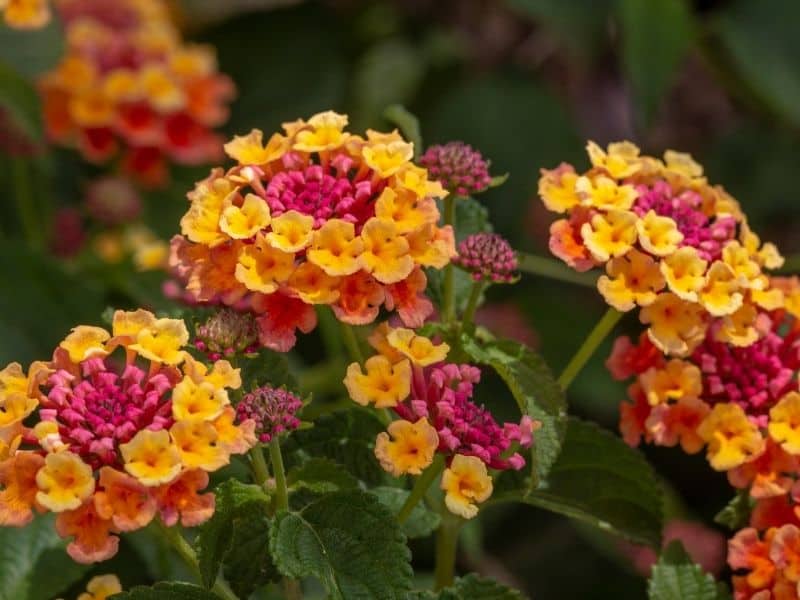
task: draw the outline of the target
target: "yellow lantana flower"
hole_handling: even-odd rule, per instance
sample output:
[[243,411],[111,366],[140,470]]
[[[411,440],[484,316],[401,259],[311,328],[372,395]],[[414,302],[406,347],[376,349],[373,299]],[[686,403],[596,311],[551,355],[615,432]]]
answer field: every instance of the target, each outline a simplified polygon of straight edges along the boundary
[[631,208],[638,195],[634,187],[629,185],[619,185],[611,177],[599,176],[592,178],[583,175],[576,180],[575,189],[583,198],[580,204],[604,210],[627,210]]
[[416,334],[413,330],[405,328],[396,328],[390,330],[386,336],[386,340],[391,347],[396,350],[415,364],[423,367],[443,361],[447,356],[450,349],[449,345],[443,342],[435,346],[429,338]]
[[189,341],[189,333],[183,320],[179,319],[162,318],[156,320],[152,325],[139,331],[136,337],[136,343],[128,347],[135,351],[141,356],[152,361],[172,365],[180,364],[184,360],[186,353],[181,349]]
[[425,418],[421,418],[415,423],[404,420],[392,421],[385,432],[378,434],[375,445],[375,454],[384,470],[397,477],[406,474],[418,475],[432,463],[434,455],[439,443],[438,435],[436,431]]
[[721,403],[715,405],[710,413],[703,421],[698,428],[697,433],[708,445],[707,456],[712,467],[719,471],[726,471],[737,467],[761,454],[765,447],[765,442],[760,433],[757,426],[748,419],[744,411],[739,405],[731,403]]
[[649,404],[654,406],[672,401],[677,401],[687,397],[698,398],[702,395],[702,383],[700,370],[697,366],[679,359],[672,359],[663,367],[651,367],[640,376],[640,382]]
[[450,467],[443,472],[441,483],[441,488],[445,493],[445,503],[449,511],[466,519],[470,519],[477,515],[478,509],[477,504],[485,501],[491,496],[493,489],[492,479],[489,475],[485,464],[478,457],[456,454],[453,458]]
[[644,217],[637,221],[636,226],[641,246],[647,251],[656,256],[667,256],[675,252],[684,238],[683,234],[679,231],[674,220],[668,217],[658,215],[651,209]]
[[2,12],[6,23],[9,27],[19,29],[36,29],[45,25],[50,19],[50,15],[49,0],[2,0],[0,3],[0,12]]
[[241,206],[231,205],[225,208],[222,213],[219,225],[220,229],[234,239],[247,239],[252,237],[270,224],[271,220],[269,205],[260,197],[249,192],[245,197]]
[[683,153],[671,150],[667,150],[664,154],[664,159],[667,170],[690,178],[698,178],[703,176],[703,167],[693,159],[689,153]]
[[306,125],[311,128],[297,132],[296,140],[292,148],[306,152],[319,152],[340,147],[347,141],[350,135],[342,131],[348,125],[348,116],[326,110],[311,117]]
[[229,462],[229,457],[227,453],[218,443],[218,433],[213,424],[203,420],[185,420],[174,423],[170,429],[170,434],[179,453],[180,459],[184,466],[190,469],[198,468],[208,471],[215,471]]
[[447,265],[453,257],[457,255],[452,227],[447,226],[439,228],[429,223],[406,236],[409,246],[409,255],[420,265],[440,269]]
[[800,454],[800,394],[796,392],[789,392],[769,411],[770,418],[768,428],[770,436],[787,452],[794,455]]
[[405,237],[400,236],[393,221],[374,218],[366,222],[361,234],[364,246],[363,252],[359,257],[359,263],[364,270],[370,273],[380,282],[386,284],[395,283],[409,276],[414,267],[414,260],[409,253],[409,244]]
[[278,290],[279,285],[287,280],[294,269],[294,254],[281,251],[272,247],[261,234],[257,234],[255,243],[244,248],[239,256],[235,271],[235,278],[250,290],[270,294]]
[[398,193],[387,187],[383,191],[376,201],[375,214],[377,218],[394,222],[398,233],[403,234],[416,230],[427,223],[437,222],[439,214],[435,202],[430,198],[420,198],[412,192],[404,192]]
[[110,596],[122,592],[122,587],[118,578],[114,575],[100,575],[92,578],[87,585],[87,591],[78,596],[78,600],[107,600]]
[[700,301],[704,308],[713,316],[722,316],[734,313],[742,306],[743,298],[739,281],[731,267],[720,261],[715,261],[707,272],[705,285],[699,296]]
[[676,356],[687,356],[704,338],[707,325],[703,313],[703,309],[699,305],[682,300],[673,293],[661,293],[651,305],[642,308],[640,315],[641,322],[651,326],[648,330],[648,335],[652,342],[663,352]]
[[355,235],[355,228],[353,224],[339,219],[330,219],[321,228],[314,232],[310,247],[307,251],[307,259],[325,271],[328,275],[340,277],[353,274],[360,269],[358,258],[363,250],[363,240]]
[[386,408],[395,406],[407,398],[410,393],[411,375],[411,367],[408,359],[392,364],[385,356],[377,355],[369,358],[365,364],[366,374],[362,372],[361,366],[357,363],[353,363],[348,367],[344,383],[352,399],[363,407],[373,402],[377,408]]
[[98,327],[81,325],[73,328],[70,334],[58,345],[68,352],[72,362],[78,363],[88,358],[95,357],[102,357],[108,354],[105,343],[110,337],[109,333],[105,329]]
[[313,230],[314,220],[312,216],[302,214],[294,210],[290,210],[272,219],[271,230],[264,238],[272,247],[287,253],[296,253],[307,247],[311,241]]
[[289,139],[279,134],[274,134],[265,146],[262,144],[263,134],[259,129],[254,129],[244,136],[234,136],[233,140],[224,144],[223,148],[228,156],[244,165],[261,165],[280,158],[289,148]]
[[609,144],[606,152],[593,141],[588,141],[586,149],[592,165],[603,169],[612,177],[616,179],[622,179],[631,175],[640,170],[641,166],[639,155],[640,151],[638,147],[630,142],[618,142]]
[[36,473],[36,483],[39,489],[36,495],[36,501],[49,510],[55,512],[61,512],[78,508],[94,492],[95,484],[91,467],[82,461],[79,456],[69,451],[48,454],[45,458],[45,465]]
[[187,196],[191,202],[191,206],[180,222],[182,234],[192,241],[213,247],[229,239],[220,228],[220,222],[223,210],[229,197],[236,193],[236,188],[231,180],[222,176],[222,169],[214,169],[208,178],[197,183],[194,189]]
[[652,257],[637,250],[633,249],[624,256],[613,259],[607,263],[606,268],[608,276],[603,275],[598,280],[597,286],[607,303],[620,311],[624,312],[632,309],[635,305],[646,306],[654,302],[658,292],[665,287],[665,281]]
[[633,246],[637,238],[636,222],[638,218],[633,212],[621,210],[611,210],[606,213],[594,215],[588,223],[584,223],[581,228],[581,235],[586,246],[597,261],[604,262],[613,257],[618,257],[627,253]]
[[129,442],[119,445],[125,464],[125,470],[144,485],[150,487],[170,482],[177,477],[182,468],[181,456],[166,430],[153,431],[146,429],[138,432]]
[[409,161],[413,158],[413,144],[400,139],[385,143],[368,143],[362,150],[364,161],[369,167],[382,177],[389,177],[397,172]]
[[697,302],[699,298],[698,294],[705,284],[705,275],[708,263],[702,259],[695,248],[686,245],[660,261],[660,269],[670,290],[681,299],[691,302]]
[[538,184],[538,192],[546,208],[552,212],[563,213],[573,208],[581,203],[581,198],[577,195],[576,186],[579,177],[571,165],[563,163],[553,170],[541,169],[541,177]]
[[227,392],[207,381],[196,383],[192,378],[187,376],[177,384],[173,390],[172,401],[172,415],[177,420],[193,419],[210,420],[215,418],[221,414],[225,406],[230,403]]
[[323,269],[311,262],[305,262],[296,268],[288,280],[288,284],[305,303],[312,304],[330,304],[336,301],[340,296],[339,287],[341,283],[341,278],[328,275]]

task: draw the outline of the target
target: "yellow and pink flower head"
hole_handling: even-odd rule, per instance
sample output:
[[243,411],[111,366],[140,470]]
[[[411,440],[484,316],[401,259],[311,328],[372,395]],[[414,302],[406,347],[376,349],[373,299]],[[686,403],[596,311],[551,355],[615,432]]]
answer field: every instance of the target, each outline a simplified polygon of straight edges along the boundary
[[[208,485],[208,473],[228,464],[231,454],[245,453],[255,442],[253,421],[238,423],[227,392],[241,386],[240,373],[226,361],[218,361],[210,368],[196,361],[183,349],[189,338],[183,320],[158,318],[145,310],[115,313],[111,333],[99,327],[77,326],[57,348],[51,361],[33,363],[26,375],[16,362],[0,372],[0,525],[23,526],[32,519],[34,510],[57,512],[56,527],[61,536],[74,538],[66,549],[77,562],[93,562],[107,559],[117,553],[118,533],[142,528],[157,516],[170,527],[180,520],[184,526],[194,526],[208,519],[214,512],[214,494],[199,492]],[[31,429],[22,422],[33,414],[37,421]]]
[[641,155],[638,148],[629,142],[611,143],[605,151],[591,141],[587,146],[592,168],[581,175],[565,162],[554,170],[543,170],[538,193],[549,210],[567,215],[551,225],[550,251],[580,272],[603,264],[607,273],[598,279],[598,288],[608,304],[623,312],[641,307],[640,317],[654,343],[665,353],[685,357],[702,341],[712,320],[723,323],[716,330],[718,339],[740,346],[749,344],[756,333],[750,319],[758,308],[772,310],[782,305],[781,291],[773,288],[762,270],[779,267],[784,261],[773,244],[763,244],[751,230],[737,202],[719,186],[709,185],[701,167],[689,155],[667,150],[663,160]]
[[[530,447],[533,442],[533,433],[539,424],[525,415],[520,422],[499,424],[485,407],[477,405],[472,398],[474,386],[480,379],[480,370],[472,365],[445,363],[449,347],[446,343],[435,344],[429,339],[406,328],[392,328],[384,323],[374,331],[370,341],[378,353],[367,360],[364,366],[354,363],[349,366],[344,382],[352,399],[359,404],[391,409],[398,417],[376,440],[375,453],[384,469],[396,476],[407,474],[418,475],[432,463],[436,452],[444,456],[448,467],[442,481],[449,509],[468,519],[478,513],[474,502],[483,502],[491,493],[491,479],[487,470],[521,469],[526,462],[517,449]],[[466,489],[471,489],[475,493],[462,494]]]
[[221,158],[221,139],[212,130],[227,119],[227,105],[235,93],[231,80],[218,72],[213,48],[184,44],[168,13],[166,3],[161,0],[56,0],[55,8],[66,29],[67,52],[55,69],[42,77],[39,83],[44,105],[45,126],[49,137],[56,142],[77,147],[84,157],[93,162],[104,163],[119,155],[123,168],[146,184],[157,185],[165,183],[168,161],[180,164],[202,164]]
[[225,152],[238,163],[226,171],[216,168],[188,194],[191,206],[181,221],[182,234],[172,239],[171,265],[175,276],[185,287],[184,299],[203,304],[223,304],[258,315],[260,344],[279,351],[289,350],[296,342],[296,329],[306,333],[316,326],[315,304],[329,305],[340,320],[352,324],[372,323],[382,306],[396,311],[407,327],[419,327],[434,309],[424,294],[427,282],[423,267],[443,268],[455,254],[452,228],[438,226],[439,214],[435,199],[446,194],[440,184],[430,181],[425,170],[412,163],[413,146],[396,133],[367,132],[366,138],[346,132],[347,116],[327,111],[283,126],[284,132],[272,135],[266,142],[258,129],[225,144]]

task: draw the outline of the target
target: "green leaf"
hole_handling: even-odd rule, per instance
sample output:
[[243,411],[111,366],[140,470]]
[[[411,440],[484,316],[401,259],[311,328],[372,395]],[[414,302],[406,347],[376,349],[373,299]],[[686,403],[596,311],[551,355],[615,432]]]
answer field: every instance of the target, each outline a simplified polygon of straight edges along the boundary
[[297,381],[291,373],[286,353],[281,353],[262,348],[255,357],[244,358],[240,362],[243,390],[250,391],[260,386],[267,385],[274,387],[285,387],[291,391],[296,391],[298,387]]
[[510,177],[510,173],[506,172],[506,173],[492,177],[489,184],[489,189],[494,188],[502,186]]
[[496,340],[482,344],[469,335],[462,335],[462,346],[465,352],[477,362],[491,366],[505,382],[515,399],[522,413],[542,422],[542,426],[535,434],[534,454],[538,477],[545,477],[558,456],[567,426],[566,405],[566,397],[542,358],[536,353],[522,344],[509,340]]
[[498,500],[512,500],[519,501],[570,517],[638,543],[644,543],[656,547],[660,544],[662,525],[662,494],[654,472],[640,452],[628,446],[616,436],[592,423],[570,418],[560,455],[536,490],[530,491],[520,474],[506,472],[498,480],[494,497]]
[[693,42],[694,28],[690,8],[685,0],[617,0],[617,13],[622,29],[622,61],[633,92],[634,104],[638,108],[640,122],[645,127],[652,122],[661,102],[675,80],[676,73]]
[[0,124],[3,128],[3,138],[0,142],[0,147],[10,152],[23,149],[29,152],[36,149],[41,143],[43,138],[43,126],[41,114],[41,102],[33,86],[21,76],[4,64],[0,62]]
[[127,591],[108,597],[114,600],[219,600],[218,596],[198,586],[186,583],[174,582],[160,582],[151,587],[137,586]]
[[203,584],[209,588],[213,585],[217,578],[220,568],[228,553],[233,547],[234,530],[238,522],[248,518],[249,513],[265,514],[270,504],[269,498],[264,493],[259,486],[243,483],[233,478],[221,484],[215,489],[216,505],[214,515],[201,528],[196,541],[198,550],[199,568]]
[[680,542],[675,540],[663,552],[659,561],[653,568],[648,587],[648,596],[650,600],[722,600],[730,597],[724,589],[718,586],[711,575],[704,573],[701,567],[693,562],[684,549]]
[[724,526],[733,531],[740,529],[746,526],[749,521],[754,502],[751,498],[748,490],[739,490],[732,500],[714,517],[714,522]]
[[414,144],[414,148],[415,156],[419,156],[423,149],[421,130],[418,118],[401,104],[394,104],[389,106],[385,109],[383,114],[384,118],[399,128],[404,138]]
[[[48,600],[56,596],[80,578],[89,567],[76,566],[66,553],[64,549],[65,544],[56,533],[53,514],[35,518],[33,522],[22,528],[8,527],[0,527],[0,600]],[[42,578],[40,568],[52,569],[53,577]]]
[[316,419],[312,428],[293,432],[287,439],[283,447],[287,460],[294,464],[299,464],[311,457],[320,457],[329,459],[341,465],[360,480],[370,485],[378,485],[387,481],[387,475],[380,466],[374,454],[374,445],[377,434],[385,430],[384,424],[372,413],[355,405],[354,408],[335,412]]
[[725,55],[723,59],[727,68],[741,85],[731,87],[734,92],[744,95],[746,100],[753,100],[765,106],[770,113],[777,115],[796,129],[800,127],[800,56],[796,36],[796,25],[800,16],[800,5],[793,2],[786,3],[781,0],[763,0],[759,2],[739,0],[721,6],[710,26]]
[[290,488],[299,489],[307,489],[317,493],[324,493],[341,490],[353,489],[358,487],[358,480],[339,464],[327,458],[318,457],[312,458],[290,470],[287,476],[287,482]]
[[[401,527],[404,534],[409,538],[420,538],[429,536],[432,532],[438,528],[441,518],[439,514],[428,509],[424,502],[420,502],[413,509],[411,513]],[[368,491],[374,495],[390,510],[392,514],[397,515],[411,493],[404,489],[386,486],[379,486]]]
[[229,550],[225,556],[223,569],[226,579],[234,592],[241,598],[247,598],[258,588],[271,581],[276,581],[280,578],[269,551],[269,534],[270,522],[261,506],[253,506],[242,511],[238,518],[234,519]]
[[491,579],[479,576],[475,574],[470,574],[462,578],[457,578],[453,586],[444,589],[437,593],[429,592],[412,592],[407,600],[521,600],[525,597],[518,591],[501,584]]
[[0,22],[0,46],[3,50],[2,55],[2,61],[18,73],[28,78],[34,78],[54,68],[65,54],[65,48],[64,29],[55,15],[46,26],[35,30],[29,30],[13,29]]
[[285,575],[293,578],[314,577],[321,581],[331,598],[352,600],[377,598],[388,599],[404,599],[411,586],[412,571],[405,537],[389,511],[377,498],[365,492],[352,490],[327,494],[298,512],[282,512],[277,515],[271,530],[270,548],[279,570]]

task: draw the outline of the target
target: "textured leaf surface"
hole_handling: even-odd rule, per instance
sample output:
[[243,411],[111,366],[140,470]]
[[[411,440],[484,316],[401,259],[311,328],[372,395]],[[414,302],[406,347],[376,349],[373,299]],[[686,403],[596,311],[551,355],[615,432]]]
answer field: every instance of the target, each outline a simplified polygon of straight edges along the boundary
[[266,349],[261,349],[256,357],[243,359],[241,362],[243,390],[251,390],[264,385],[269,385],[273,387],[285,387],[290,390],[297,390],[297,382],[290,371],[287,354],[276,352]]
[[704,573],[700,565],[694,564],[679,541],[673,541],[663,553],[659,561],[653,568],[648,587],[648,595],[650,600],[723,600],[731,597],[723,587],[718,585],[711,575]]
[[360,491],[342,491],[325,495],[298,512],[283,512],[278,514],[271,529],[270,548],[279,570],[286,575],[293,578],[314,577],[321,581],[331,598],[352,600],[367,599],[404,599],[411,586],[412,573],[406,540],[388,509],[373,495]]
[[749,491],[745,490],[740,490],[728,504],[714,517],[714,521],[719,524],[724,526],[733,531],[740,529],[746,526],[749,521],[754,502],[750,498]]
[[565,395],[542,358],[524,345],[510,340],[497,340],[484,344],[465,334],[462,338],[462,345],[466,353],[479,363],[490,365],[505,382],[515,399],[521,411],[542,422],[542,426],[535,434],[534,454],[538,477],[544,477],[557,458],[566,429],[566,400]]
[[246,484],[234,479],[229,479],[215,489],[216,503],[214,515],[200,530],[196,544],[198,548],[199,567],[203,583],[206,587],[211,587],[215,582],[221,566],[233,544],[235,530],[239,521],[251,519],[250,514],[264,514],[269,506],[269,499],[258,486]]
[[631,448],[614,435],[593,424],[570,418],[560,455],[536,490],[530,491],[519,474],[512,474],[499,478],[494,498],[520,501],[576,519],[636,542],[659,546],[662,527],[662,494],[653,470],[639,451]]
[[223,572],[233,591],[241,598],[247,598],[258,588],[271,581],[277,581],[279,576],[269,551],[269,520],[264,511],[257,506],[250,506],[240,513],[239,517],[233,520],[231,538],[228,551],[224,558]]
[[[407,519],[401,526],[403,533],[409,538],[427,537],[437,528],[441,520],[440,515],[428,509],[423,501],[416,505]],[[389,508],[392,514],[397,515],[411,493],[407,490],[393,487],[382,486],[368,490],[373,494],[385,505]]]
[[150,587],[139,586],[115,595],[108,597],[114,600],[219,600],[218,596],[198,586],[190,584],[176,582],[166,583],[162,582]]
[[312,458],[290,470],[287,476],[287,482],[291,488],[297,489],[304,488],[320,493],[325,493],[340,490],[353,489],[358,487],[358,480],[340,465],[329,459],[320,457]]

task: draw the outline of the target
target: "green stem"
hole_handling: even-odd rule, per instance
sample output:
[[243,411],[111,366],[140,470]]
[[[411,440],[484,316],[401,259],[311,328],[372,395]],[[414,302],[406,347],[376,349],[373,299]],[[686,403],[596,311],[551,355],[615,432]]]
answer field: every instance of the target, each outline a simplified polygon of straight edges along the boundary
[[584,366],[594,353],[598,347],[611,331],[621,318],[623,314],[612,307],[610,307],[584,341],[558,378],[558,382],[563,390],[567,389]]
[[[455,274],[453,264],[447,264],[444,270],[443,290],[442,291],[442,322],[449,323],[455,319],[455,297],[454,280]],[[455,203],[456,199],[454,195],[450,194],[444,200],[444,225],[454,225],[455,217]]]
[[338,320],[330,308],[322,305],[317,305],[317,314],[321,338],[327,355],[331,357],[335,357],[339,355],[341,351],[342,345],[338,330],[337,324]]
[[11,160],[14,186],[13,192],[19,217],[28,243],[35,248],[43,247],[44,234],[38,216],[31,184],[29,167],[25,160],[17,158]]
[[[274,437],[269,444],[269,451],[273,474],[275,479],[276,493],[276,511],[288,510],[289,506],[288,499],[288,490],[286,480],[285,470],[278,438]],[[302,597],[302,589],[298,581],[284,576],[282,581],[285,594],[287,600],[300,600]]]
[[444,461],[438,453],[432,464],[417,478],[410,494],[398,513],[396,518],[401,525],[406,521],[411,514],[414,508],[425,495],[432,484],[444,468]]
[[344,343],[352,360],[364,365],[364,359],[363,354],[354,330],[352,326],[345,323],[341,323],[341,327]]
[[436,536],[435,566],[434,579],[434,590],[438,591],[453,584],[457,551],[458,537],[461,524],[461,520],[444,508],[441,523]]
[[519,253],[518,256],[520,270],[527,273],[578,285],[589,287],[594,287],[596,283],[596,278],[588,273],[579,273],[569,268],[562,263],[553,259],[545,257],[524,253]]
[[473,321],[480,297],[488,285],[483,281],[474,281],[472,287],[470,296],[461,320],[461,328],[463,329],[469,326]]
[[[160,519],[156,519],[154,522],[162,536],[173,548],[191,570],[198,580],[202,580],[199,568],[199,564],[197,556],[194,550],[182,535],[177,527],[167,527]],[[211,590],[215,595],[224,600],[239,600],[237,595],[232,591],[227,583],[222,578],[218,578]]]
[[269,474],[262,447],[259,445],[255,445],[249,452],[255,481],[260,487],[265,488],[268,480],[269,480]]

